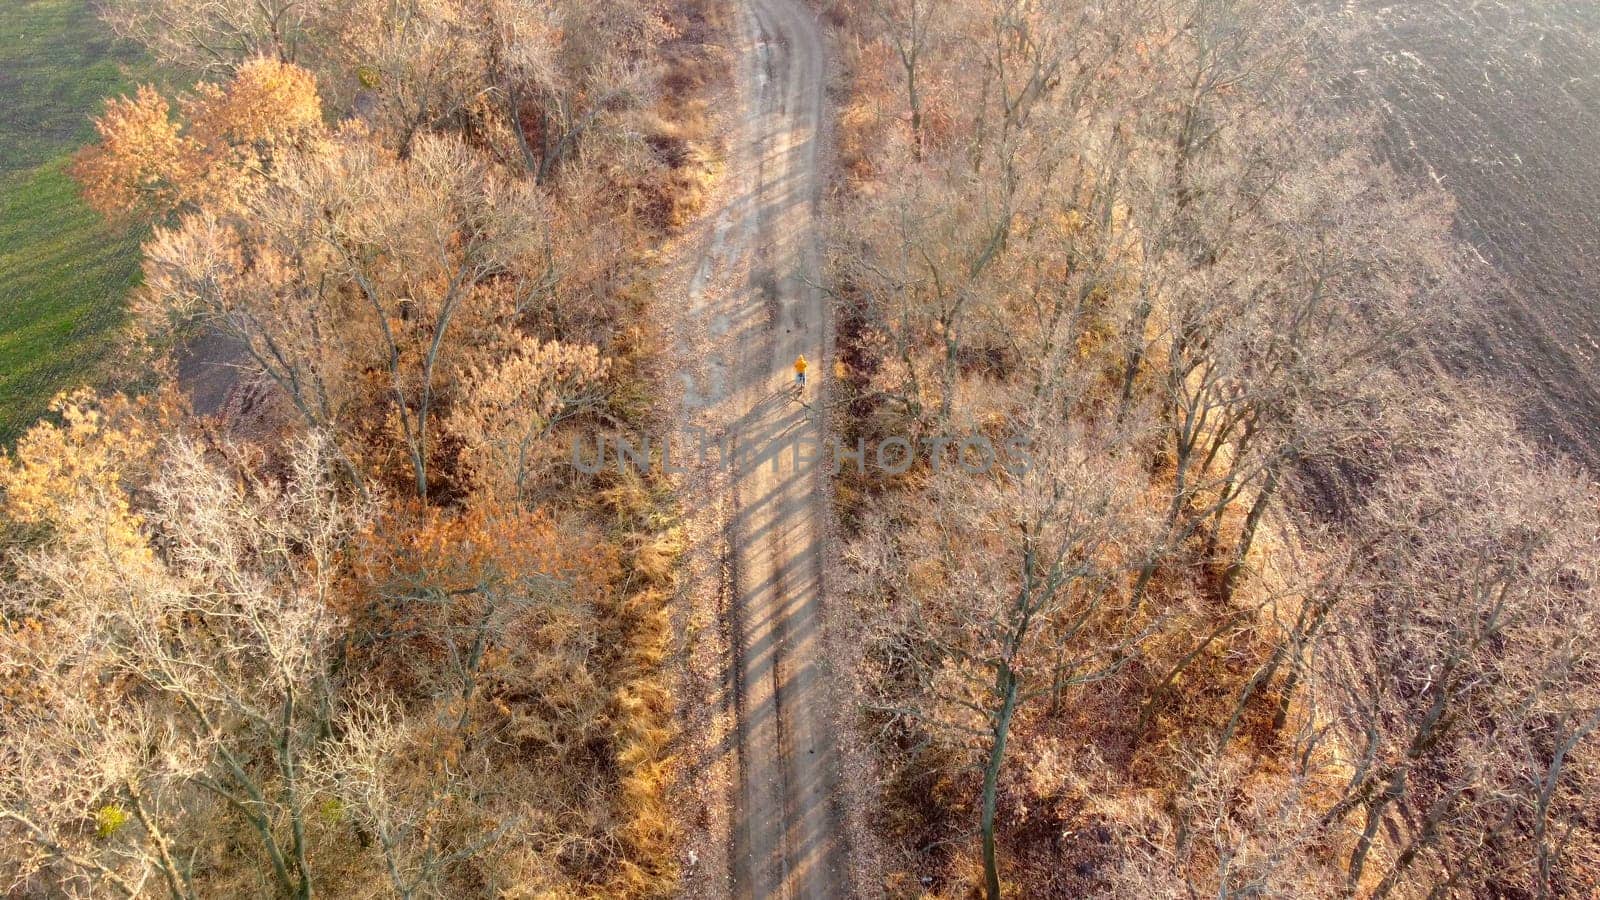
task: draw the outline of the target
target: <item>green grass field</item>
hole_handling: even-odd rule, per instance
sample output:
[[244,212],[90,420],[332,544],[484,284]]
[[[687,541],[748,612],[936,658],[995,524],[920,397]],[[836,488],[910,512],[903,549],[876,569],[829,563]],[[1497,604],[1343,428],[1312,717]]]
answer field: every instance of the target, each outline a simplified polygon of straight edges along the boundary
[[136,50],[116,41],[92,12],[89,0],[0,0],[5,9],[0,18],[0,445],[8,444],[44,410],[52,396],[63,389],[96,381],[123,319],[123,300],[138,278],[138,235],[105,222],[83,205],[66,170],[72,151],[94,137],[89,117],[99,111],[103,97],[126,92],[150,71]]

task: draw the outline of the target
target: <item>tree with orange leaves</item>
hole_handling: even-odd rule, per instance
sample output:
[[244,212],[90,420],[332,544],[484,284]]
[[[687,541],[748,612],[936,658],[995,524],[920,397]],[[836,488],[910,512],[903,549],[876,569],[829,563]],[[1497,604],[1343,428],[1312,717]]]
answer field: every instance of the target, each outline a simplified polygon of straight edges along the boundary
[[322,106],[313,75],[302,68],[266,57],[246,61],[226,84],[202,82],[180,104],[176,117],[170,103],[149,85],[140,86],[133,97],[111,98],[95,124],[101,140],[81,151],[73,169],[90,204],[106,214],[126,215],[138,210],[158,217],[175,210],[223,205],[233,198],[250,178],[271,172],[276,157],[289,147],[303,147],[323,133]]
[[550,463],[550,455],[559,451],[548,438],[561,421],[595,406],[603,395],[608,362],[594,346],[521,338],[516,349],[494,366],[469,370],[461,402],[454,408],[447,422],[448,430],[465,444],[465,465],[474,488],[506,503],[519,503],[532,487],[533,480]]
[[145,282],[138,299],[143,324],[155,334],[198,320],[238,338],[257,367],[279,387],[307,426],[332,433],[349,460],[366,460],[368,472],[384,473],[399,467],[416,496],[427,496],[436,483],[439,423],[469,367],[493,359],[512,340],[519,284],[543,281],[544,201],[529,183],[509,181],[457,138],[428,135],[402,160],[352,133],[315,152],[296,152],[280,160],[272,176],[221,211],[206,209],[185,217],[175,229],[160,229],[146,246]]
[[[606,759],[613,752],[616,706],[607,640],[622,570],[617,552],[582,518],[498,506],[487,497],[466,509],[445,509],[412,500],[398,503],[371,524],[352,550],[350,579],[339,593],[351,619],[350,664],[366,672],[364,711],[328,763],[332,778],[350,781],[352,811],[376,835],[392,884],[401,892],[426,888],[448,894],[452,879],[465,879],[468,859],[482,871],[479,848],[513,835],[539,835],[538,842],[507,842],[501,846],[516,884],[558,892],[580,891],[619,864]],[[494,772],[494,784],[460,773]],[[440,806],[440,797],[450,797],[448,813]]]
[[[553,709],[578,709],[591,702],[577,699],[591,680],[582,658],[594,646],[596,606],[620,571],[617,557],[597,535],[562,534],[551,514],[504,508],[486,499],[462,511],[410,502],[397,503],[362,534],[353,555],[352,584],[344,593],[361,638],[356,648],[390,648],[372,661],[398,688],[445,699],[456,711],[457,728],[464,728],[483,703],[479,692],[485,678],[497,681],[502,689],[514,683],[544,684],[539,690],[576,691],[571,702],[555,702]],[[528,721],[521,733],[544,742],[566,742],[576,730]],[[567,657],[561,664],[540,659],[540,653]]]

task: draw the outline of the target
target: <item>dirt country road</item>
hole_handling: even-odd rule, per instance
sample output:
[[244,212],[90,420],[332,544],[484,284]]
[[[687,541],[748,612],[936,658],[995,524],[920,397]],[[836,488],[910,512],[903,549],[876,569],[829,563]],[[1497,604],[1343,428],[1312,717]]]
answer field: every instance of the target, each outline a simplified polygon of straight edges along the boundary
[[797,0],[747,0],[742,8],[743,40],[737,64],[738,130],[729,141],[727,200],[710,214],[703,247],[691,267],[680,352],[688,362],[681,379],[686,427],[713,433],[719,449],[731,441],[733,465],[689,492],[689,505],[713,522],[702,534],[700,554],[709,557],[727,625],[730,665],[727,699],[734,711],[726,744],[735,751],[728,859],[733,895],[754,898],[839,898],[847,893],[835,806],[838,759],[829,724],[832,713],[821,647],[822,562],[826,509],[815,449],[821,429],[816,377],[804,404],[791,394],[794,358],[804,353],[815,377],[823,374],[828,342],[826,311],[818,283],[818,144],[822,124],[824,57],[817,21]]

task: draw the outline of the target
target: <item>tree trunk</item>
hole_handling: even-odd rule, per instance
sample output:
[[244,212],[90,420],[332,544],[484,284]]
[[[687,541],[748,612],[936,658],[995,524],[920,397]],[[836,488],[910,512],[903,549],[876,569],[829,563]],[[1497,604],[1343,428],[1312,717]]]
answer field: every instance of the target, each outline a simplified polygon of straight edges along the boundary
[[1125,337],[1127,348],[1123,364],[1124,370],[1116,421],[1121,424],[1125,420],[1132,403],[1137,375],[1143,362],[1144,350],[1144,334],[1148,319],[1153,307],[1148,299],[1141,297],[1125,330]]
[[130,780],[123,783],[136,817],[145,830],[156,852],[158,863],[171,895],[176,900],[187,900],[195,895],[187,877],[171,855],[168,839],[143,804],[142,795],[135,783]]
[[1002,661],[995,688],[1003,701],[995,719],[992,746],[984,776],[981,826],[987,900],[1000,900],[1001,893],[995,844],[995,827],[998,781],[1011,722],[1017,703],[1017,680],[1008,663]]
[[1351,856],[1348,875],[1348,884],[1353,889],[1358,886],[1369,854],[1373,844],[1384,813],[1390,805],[1406,794],[1407,770],[1401,767],[1394,772],[1380,796],[1368,804],[1364,829]]
[[1225,572],[1220,589],[1221,596],[1224,602],[1230,600],[1257,532],[1260,522],[1274,495],[1278,486],[1279,466],[1272,466],[1268,472],[1267,478],[1247,515],[1233,559]]

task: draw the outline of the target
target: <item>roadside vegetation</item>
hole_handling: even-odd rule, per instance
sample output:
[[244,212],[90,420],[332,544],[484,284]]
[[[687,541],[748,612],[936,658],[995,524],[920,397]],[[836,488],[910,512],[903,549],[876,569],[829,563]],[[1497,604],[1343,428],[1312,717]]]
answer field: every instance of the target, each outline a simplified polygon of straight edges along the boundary
[[[836,413],[847,444],[909,434],[931,451],[902,476],[845,469],[837,484],[850,632],[834,638],[856,700],[853,770],[871,773],[848,809],[859,891],[902,897],[1290,897],[1593,896],[1600,873],[1593,809],[1600,664],[1589,639],[1600,611],[1600,528],[1594,483],[1569,463],[1527,444],[1481,390],[1409,378],[1416,338],[1470,316],[1472,297],[1442,198],[1404,186],[1376,157],[1364,122],[1326,118],[1336,103],[1308,72],[1302,13],[1275,1],[878,0],[820,5],[837,38],[840,186],[832,206],[831,279],[839,331]],[[1032,464],[1021,472],[963,457],[959,437],[1025,440]]]
[[[143,232],[127,359],[129,372],[170,373],[173,353],[193,334],[225,336],[241,375],[218,416],[195,417],[170,378],[137,397],[89,389],[63,394],[0,463],[0,884],[16,895],[657,897],[671,893],[678,870],[676,815],[665,800],[675,769],[667,610],[680,549],[670,495],[650,477],[558,467],[570,433],[645,428],[654,414],[657,338],[651,320],[655,249],[703,203],[718,151],[705,132],[704,96],[725,65],[721,13],[714,4],[429,0],[419,3],[114,0],[106,20],[192,88],[142,84],[107,101],[69,171],[87,203],[107,218],[84,227]],[[24,257],[29,279],[94,259],[66,245]]]
[[[0,159],[0,441],[0,580],[0,888],[17,897],[657,897],[679,894],[690,767],[679,755],[672,602],[684,540],[668,485],[651,475],[565,466],[569,437],[661,431],[660,252],[712,195],[720,163],[710,106],[728,72],[736,11],[719,0],[106,0],[114,44],[70,0],[27,0],[0,24]],[[1589,474],[1519,436],[1498,400],[1478,385],[1417,379],[1418,335],[1452,327],[1475,303],[1445,200],[1397,179],[1305,65],[1311,29],[1281,0],[816,0],[833,45],[836,181],[826,193],[828,278],[837,343],[823,393],[844,446],[913,440],[908,469],[846,468],[832,486],[842,533],[829,583],[829,672],[845,699],[843,828],[857,894],[892,897],[1587,897],[1599,895],[1600,493]],[[240,373],[216,415],[197,416],[184,401],[173,358],[196,335],[218,338]],[[964,455],[984,446],[1025,449],[1022,466]],[[116,385],[92,386],[115,351]]]

